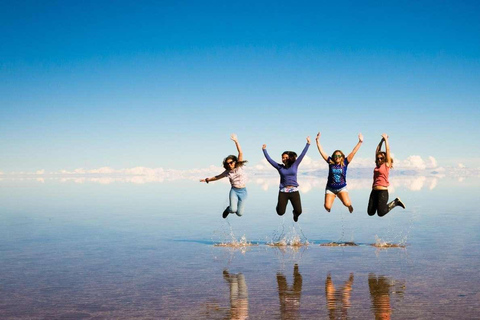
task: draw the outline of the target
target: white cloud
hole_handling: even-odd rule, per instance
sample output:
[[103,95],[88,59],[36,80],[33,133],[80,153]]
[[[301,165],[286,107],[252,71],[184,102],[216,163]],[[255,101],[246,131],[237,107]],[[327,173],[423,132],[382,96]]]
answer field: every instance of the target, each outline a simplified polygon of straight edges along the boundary
[[[77,168],[72,171],[63,170],[46,173],[44,169],[31,173],[20,172],[4,174],[0,172],[2,177],[25,178],[42,175],[42,179],[49,177],[56,177],[64,181],[72,181],[76,183],[94,182],[102,184],[119,183],[133,183],[137,184],[154,183],[184,179],[197,181],[206,177],[217,175],[224,171],[223,167],[211,165],[205,168],[194,168],[186,170],[182,170],[159,168],[138,167],[119,169],[115,169],[107,166],[94,169]],[[417,155],[413,155],[403,160],[396,160],[394,168],[391,172],[391,191],[399,187],[403,187],[413,190],[420,190],[424,188],[432,189],[436,187],[437,180],[447,176],[460,178],[470,176],[480,176],[480,168],[466,168],[462,163],[454,168],[439,167],[435,158],[430,156],[425,160]],[[300,166],[298,179],[301,192],[308,192],[315,189],[324,189],[328,173],[328,164],[322,159],[315,160],[306,156]],[[348,190],[365,189],[371,189],[372,173],[374,165],[373,158],[355,158],[349,167],[348,180]],[[249,178],[248,183],[253,183],[261,186],[263,190],[278,189],[279,177],[277,171],[263,158],[258,164],[245,166],[246,173]],[[223,179],[217,183],[228,183],[228,179]]]
[[427,167],[430,168],[437,168],[438,165],[436,160],[433,156],[429,156],[428,159],[429,159],[429,163],[427,163]]
[[419,156],[417,155],[413,155],[411,156],[410,156],[406,159],[398,163],[394,163],[394,167],[398,169],[407,169],[418,170],[422,170],[426,169],[426,165],[425,161]]

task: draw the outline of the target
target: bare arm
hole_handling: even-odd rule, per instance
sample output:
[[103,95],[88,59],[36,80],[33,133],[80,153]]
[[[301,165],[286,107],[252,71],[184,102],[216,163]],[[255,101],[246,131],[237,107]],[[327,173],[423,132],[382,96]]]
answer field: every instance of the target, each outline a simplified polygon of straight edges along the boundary
[[241,162],[243,161],[243,153],[240,145],[238,141],[237,136],[236,134],[231,134],[231,140],[233,140],[236,146],[238,153],[238,161]]
[[210,178],[207,178],[199,180],[201,182],[205,182],[207,183],[221,179],[225,177],[224,173],[221,174]]
[[388,135],[384,133],[383,135],[382,133],[383,140],[385,141],[386,155],[386,163],[388,167],[391,167],[392,161],[391,155],[390,152],[389,144],[388,139]]
[[322,157],[325,161],[328,161],[328,156],[324,151],[319,141],[321,135],[320,132],[318,132],[316,138],[316,142],[318,150]]
[[375,153],[375,160],[376,162],[376,157],[377,155],[381,150],[382,145],[384,141],[383,136],[382,137],[382,138],[377,147]]
[[358,136],[358,142],[352,151],[347,157],[348,164],[349,163],[353,160],[353,159],[357,151],[358,151],[360,147],[363,142],[363,135],[360,133]]

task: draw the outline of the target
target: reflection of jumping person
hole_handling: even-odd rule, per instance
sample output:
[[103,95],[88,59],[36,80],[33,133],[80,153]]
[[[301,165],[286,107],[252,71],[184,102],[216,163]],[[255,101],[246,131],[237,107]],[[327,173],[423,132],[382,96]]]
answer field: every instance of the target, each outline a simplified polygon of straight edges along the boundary
[[248,294],[247,287],[244,275],[242,273],[234,274],[229,274],[227,270],[223,270],[223,275],[224,279],[229,283],[230,293],[230,313],[228,319],[233,319],[237,320],[244,319],[248,319],[249,314],[248,305]]
[[293,282],[293,286],[289,288],[287,282],[286,277],[281,273],[277,273],[277,280],[279,297],[280,301],[281,319],[299,319],[300,313],[299,315],[300,301],[303,281],[297,264],[294,265]]
[[391,318],[392,309],[390,303],[390,289],[392,285],[387,277],[381,276],[377,278],[375,274],[369,274],[368,281],[369,287],[372,303],[372,308],[374,312],[375,319],[382,320],[386,320]]
[[363,138],[362,133],[358,135],[358,142],[350,154],[346,158],[342,151],[338,150],[334,151],[331,157],[326,154],[320,144],[320,132],[318,132],[316,139],[317,147],[322,157],[329,164],[329,173],[325,193],[325,198],[324,207],[329,213],[330,211],[336,196],[338,196],[344,205],[348,207],[350,214],[354,211],[348,193],[346,180],[347,168],[351,162],[363,142]]
[[[382,134],[382,138],[376,149],[375,156],[376,162],[376,166],[374,170],[372,191],[370,195],[367,212],[371,216],[375,215],[376,211],[380,217],[385,215],[396,206],[399,206],[405,209],[404,203],[398,198],[387,204],[389,195],[388,191],[389,181],[388,182],[389,175],[389,171],[393,166],[393,159],[391,158],[388,138],[387,134]],[[381,147],[385,141],[386,152],[381,151]]]
[[296,153],[292,151],[285,151],[282,155],[282,164],[277,163],[271,159],[267,152],[265,143],[262,147],[264,155],[267,160],[273,167],[277,169],[280,175],[280,182],[278,200],[276,210],[278,215],[283,215],[286,210],[287,203],[289,199],[293,207],[293,218],[296,223],[302,211],[300,195],[298,189],[297,175],[298,167],[306,153],[310,145],[310,137],[307,137],[307,143],[301,154],[298,158]]
[[[348,319],[348,310],[351,306],[350,299],[354,277],[353,273],[351,273],[348,280],[344,284],[339,291],[336,290],[331,278],[330,274],[328,274],[325,284],[325,288],[327,303],[327,307],[329,314],[329,319]],[[338,309],[337,304],[339,304],[341,312],[341,317],[337,317],[337,313]]]
[[243,154],[239,143],[235,134],[231,134],[231,138],[235,143],[238,153],[238,158],[234,155],[227,156],[223,161],[224,172],[214,177],[200,180],[200,182],[204,182],[208,183],[214,181],[227,177],[229,178],[231,184],[231,188],[229,196],[229,206],[223,211],[222,217],[225,218],[231,213],[235,213],[239,216],[242,216],[244,209],[244,202],[247,197],[246,180],[243,166],[247,161],[243,161]]

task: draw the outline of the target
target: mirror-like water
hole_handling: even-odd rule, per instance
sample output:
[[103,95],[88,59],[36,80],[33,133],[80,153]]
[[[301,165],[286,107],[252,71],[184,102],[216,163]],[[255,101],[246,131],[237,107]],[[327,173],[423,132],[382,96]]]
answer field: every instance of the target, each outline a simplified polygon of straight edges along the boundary
[[407,183],[396,186],[390,197],[400,195],[407,206],[406,210],[396,209],[383,218],[368,216],[365,211],[370,190],[351,180],[350,196],[355,209],[353,215],[337,201],[329,214],[323,208],[323,187],[315,185],[302,193],[303,212],[297,224],[293,223],[290,205],[283,218],[275,214],[277,189],[263,180],[250,183],[246,210],[243,217],[230,216],[225,220],[220,217],[227,204],[228,184],[220,183],[207,185],[188,180],[139,184],[119,181],[1,180],[0,211],[0,318],[17,319],[71,318],[78,319],[130,319],[134,318],[189,319],[329,319],[349,318],[414,319],[472,319],[480,315],[480,277],[477,270],[480,263],[480,220],[476,195],[480,189],[480,178],[460,180],[444,178],[434,182],[423,179],[422,185]]

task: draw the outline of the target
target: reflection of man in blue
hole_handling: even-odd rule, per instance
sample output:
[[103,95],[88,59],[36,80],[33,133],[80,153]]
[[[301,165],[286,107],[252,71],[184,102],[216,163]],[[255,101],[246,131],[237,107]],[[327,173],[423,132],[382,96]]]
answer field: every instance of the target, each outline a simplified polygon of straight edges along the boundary
[[300,319],[299,307],[300,309],[300,300],[302,288],[302,277],[299,271],[298,265],[295,263],[293,276],[294,276],[293,286],[289,288],[287,284],[286,277],[281,273],[277,273],[277,279],[278,289],[280,301],[281,319]]
[[248,318],[248,296],[247,287],[244,275],[242,273],[234,274],[229,274],[228,270],[223,270],[223,275],[224,279],[229,283],[230,291],[230,314],[227,319],[243,320]]
[[[353,273],[351,273],[348,280],[344,284],[341,288],[337,291],[334,285],[330,274],[328,274],[325,284],[325,288],[327,303],[327,307],[329,314],[329,319],[348,319],[348,309],[351,307],[350,298],[354,277]],[[341,316],[337,317],[338,310],[342,311],[341,312]]]

